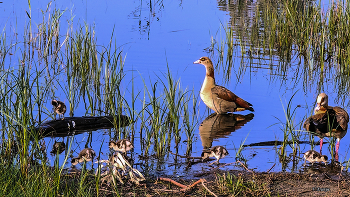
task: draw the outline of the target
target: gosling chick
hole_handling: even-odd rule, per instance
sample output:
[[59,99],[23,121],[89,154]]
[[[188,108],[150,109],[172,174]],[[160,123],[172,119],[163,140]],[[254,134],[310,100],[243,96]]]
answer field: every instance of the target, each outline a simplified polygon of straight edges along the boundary
[[304,154],[304,158],[305,160],[304,165],[306,165],[306,161],[308,161],[313,164],[315,162],[325,162],[323,163],[327,164],[328,157],[326,155],[322,155],[316,151],[314,150],[310,150],[308,151]]
[[218,164],[220,159],[224,158],[225,156],[229,154],[226,148],[222,146],[215,146],[210,149],[208,150],[203,150],[202,154],[201,156],[203,160],[209,157],[216,157],[214,158],[218,159],[210,164],[208,165],[211,165],[216,162]]
[[78,157],[73,158],[71,161],[71,162],[73,165],[77,165],[79,163],[86,161],[86,162],[90,161],[94,160],[93,159],[96,155],[95,151],[93,149],[89,148],[87,148],[83,149],[79,154]]
[[57,153],[60,154],[65,150],[65,144],[62,140],[62,142],[57,142],[55,139],[55,143],[53,145],[52,151],[50,153],[53,155]]
[[130,150],[133,149],[133,145],[129,140],[125,139],[121,139],[116,142],[114,141],[110,141],[109,144],[109,148],[113,148],[115,151],[119,151],[120,152],[125,153]]
[[66,111],[66,106],[63,102],[53,99],[52,102],[53,107],[54,105],[55,119],[56,121],[56,114],[60,115],[59,116],[59,119],[61,114],[62,116],[62,120],[64,119],[64,115]]

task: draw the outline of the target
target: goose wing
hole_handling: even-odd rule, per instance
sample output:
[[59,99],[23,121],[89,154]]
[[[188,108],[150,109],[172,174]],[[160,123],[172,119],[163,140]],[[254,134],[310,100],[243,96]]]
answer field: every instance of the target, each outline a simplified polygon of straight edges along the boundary
[[232,92],[226,88],[221,86],[216,85],[216,86],[211,89],[212,93],[217,95],[220,98],[227,101],[234,102],[240,107],[246,108],[252,111],[254,111],[252,107],[251,108],[252,104],[244,100],[236,95]]
[[335,112],[335,116],[337,121],[339,125],[343,130],[347,130],[347,126],[349,121],[349,116],[347,112],[343,109],[340,107],[333,107],[333,109]]
[[327,114],[325,113],[319,113],[321,114],[316,114],[309,117],[305,120],[303,126],[305,130],[315,133],[322,136],[323,134],[328,132],[328,127],[327,125],[328,121]]

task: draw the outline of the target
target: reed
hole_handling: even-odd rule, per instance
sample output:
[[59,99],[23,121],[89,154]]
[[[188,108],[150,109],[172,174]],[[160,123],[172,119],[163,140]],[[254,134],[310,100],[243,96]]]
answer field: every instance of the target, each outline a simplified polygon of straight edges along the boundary
[[242,152],[244,148],[244,144],[247,139],[249,135],[249,132],[246,137],[241,143],[236,153],[236,157],[235,155],[236,161],[237,159],[244,162],[245,164],[247,161],[247,159],[245,159],[243,154],[242,153]]
[[[65,12],[57,9],[51,9],[51,2],[43,13],[42,21],[37,25],[30,20],[27,29],[24,33],[23,40],[7,41],[5,33],[0,35],[0,54],[5,56],[0,61],[0,123],[1,129],[0,156],[0,171],[7,170],[15,175],[1,181],[12,183],[16,176],[21,176],[22,186],[13,186],[13,194],[32,195],[38,196],[52,194],[69,196],[74,194],[85,196],[101,195],[100,182],[100,173],[94,174],[83,164],[82,171],[74,176],[65,172],[67,161],[74,138],[67,138],[69,146],[62,164],[57,155],[54,159],[54,168],[48,166],[45,143],[40,134],[33,132],[35,127],[48,120],[53,119],[53,115],[50,103],[53,98],[63,100],[69,109],[69,116],[74,116],[78,107],[83,107],[86,115],[114,115],[115,127],[109,131],[111,138],[131,137],[134,141],[135,133],[140,126],[141,150],[145,156],[155,155],[160,164],[175,143],[176,150],[185,136],[187,144],[187,155],[190,155],[194,138],[194,133],[198,120],[197,114],[198,96],[193,95],[193,91],[183,88],[180,80],[174,77],[169,68],[166,73],[156,77],[156,82],[145,83],[143,90],[137,89],[134,84],[134,75],[131,80],[131,88],[125,88],[124,56],[120,48],[115,45],[113,32],[108,46],[98,46],[94,28],[86,24],[73,28],[73,18],[66,25],[61,19]],[[117,117],[125,113],[131,117],[131,122],[135,124],[127,128],[121,128]],[[90,146],[92,141],[92,132],[87,135],[85,147]],[[14,64],[9,56],[14,52],[19,61]],[[118,190],[115,185],[115,191],[118,196]],[[31,12],[27,15],[31,20]],[[33,190],[39,186],[40,190]],[[12,68],[6,65],[15,65]],[[67,27],[66,31],[61,27]]]
[[[212,51],[212,56],[216,53],[225,70],[230,71],[235,65],[231,63],[232,57],[239,56],[242,60],[237,77],[242,76],[247,70],[247,66],[269,69],[278,76],[280,80],[285,81],[286,76],[295,76],[292,80],[296,83],[303,78],[304,88],[322,89],[327,85],[325,82],[330,79],[336,79],[335,89],[342,100],[346,100],[350,88],[349,84],[349,69],[348,69],[350,49],[348,46],[350,29],[349,26],[349,3],[334,1],[325,9],[321,7],[321,3],[317,1],[300,1],[296,0],[278,1],[272,1],[266,0],[254,5],[254,14],[250,14],[249,18],[243,13],[252,11],[244,4],[230,9],[231,23],[227,25],[221,25],[219,32],[224,31],[227,39],[220,39],[220,35],[212,35],[210,48],[218,49]],[[224,72],[225,78],[229,80],[234,72]],[[241,54],[235,54],[237,50],[231,50],[235,46],[239,46]],[[310,86],[310,84],[317,84],[315,88]],[[266,64],[266,60],[270,60],[270,64]],[[216,40],[221,40],[221,42],[216,42]],[[246,61],[251,63],[247,65]]]
[[293,108],[292,101],[297,92],[295,92],[289,100],[286,109],[283,104],[282,102],[282,106],[285,116],[285,121],[280,120],[278,117],[275,118],[279,120],[279,123],[284,134],[283,141],[283,143],[280,148],[280,152],[279,155],[281,156],[281,160],[285,162],[287,154],[287,150],[286,148],[288,144],[292,150],[293,157],[296,157],[298,149],[300,152],[300,147],[299,142],[302,135],[301,131],[302,121],[297,122],[295,118],[296,116],[296,110],[300,107],[299,105]]

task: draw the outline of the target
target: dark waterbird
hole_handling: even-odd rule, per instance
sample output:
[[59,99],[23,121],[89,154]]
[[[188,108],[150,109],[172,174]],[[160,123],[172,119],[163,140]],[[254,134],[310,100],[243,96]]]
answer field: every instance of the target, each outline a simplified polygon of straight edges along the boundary
[[206,68],[206,75],[200,92],[200,96],[204,103],[218,114],[223,114],[229,112],[242,111],[247,110],[254,111],[251,104],[239,97],[229,90],[224,87],[215,84],[214,69],[212,62],[208,57],[201,57],[200,59],[194,62],[194,64],[203,64]]
[[322,154],[322,150],[323,140],[324,137],[333,137],[337,138],[336,151],[336,160],[338,160],[338,152],[340,143],[340,139],[341,139],[346,135],[349,119],[349,115],[345,110],[340,107],[334,107],[328,106],[328,96],[324,93],[320,93],[317,98],[317,106],[315,107],[314,114],[305,120],[303,126],[306,130],[311,132],[319,137],[320,137],[320,154]]

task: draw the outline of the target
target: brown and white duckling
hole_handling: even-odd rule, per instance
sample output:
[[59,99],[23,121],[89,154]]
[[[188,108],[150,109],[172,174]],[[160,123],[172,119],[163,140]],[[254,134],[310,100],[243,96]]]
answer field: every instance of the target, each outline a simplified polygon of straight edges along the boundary
[[214,72],[214,68],[211,60],[207,57],[201,57],[200,59],[194,62],[194,64],[203,64],[206,68],[206,75],[200,92],[200,96],[204,103],[218,114],[221,114],[229,112],[242,111],[247,110],[254,111],[251,104],[236,95],[229,90],[224,87],[215,84]]
[[304,158],[305,160],[304,165],[306,165],[306,161],[308,161],[313,164],[315,162],[324,162],[326,165],[328,158],[326,155],[322,155],[316,151],[312,150],[310,150],[308,151],[304,154]]
[[120,152],[125,153],[130,150],[133,149],[133,145],[129,140],[125,139],[121,139],[116,142],[114,141],[110,141],[109,144],[109,148],[113,148],[115,151],[119,151]]
[[53,99],[52,102],[53,107],[54,105],[55,118],[56,120],[56,114],[60,115],[59,116],[59,119],[61,114],[62,116],[62,120],[64,119],[64,115],[66,111],[66,106],[63,102]]
[[86,162],[90,161],[94,160],[93,159],[96,155],[95,151],[92,149],[90,148],[86,148],[84,149],[79,153],[78,157],[72,159],[71,162],[73,165],[77,165],[79,163],[86,161]]
[[303,126],[306,130],[316,134],[320,139],[320,154],[322,154],[322,150],[323,140],[324,137],[337,137],[336,152],[336,160],[338,160],[338,152],[340,143],[340,139],[341,139],[346,135],[349,119],[349,115],[345,110],[340,107],[334,107],[328,106],[328,96],[324,93],[320,93],[317,98],[317,105],[314,110],[314,114],[305,120]]
[[53,145],[52,151],[49,153],[53,154],[57,154],[55,153],[61,154],[65,149],[65,144],[62,140],[62,142],[57,142],[55,139],[55,143]]
[[213,148],[207,150],[203,150],[202,154],[201,156],[203,160],[209,157],[216,157],[214,158],[218,159],[210,164],[208,165],[211,165],[216,162],[217,163],[219,163],[219,160],[223,158],[227,155],[229,154],[226,148],[222,146],[216,146],[212,147]]

